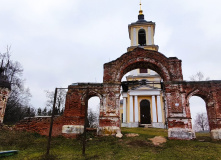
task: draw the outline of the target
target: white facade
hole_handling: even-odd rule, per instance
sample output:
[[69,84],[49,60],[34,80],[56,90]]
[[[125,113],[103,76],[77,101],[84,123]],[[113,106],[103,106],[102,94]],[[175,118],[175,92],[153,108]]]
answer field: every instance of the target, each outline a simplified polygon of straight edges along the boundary
[[130,82],[137,81],[144,82],[138,85],[137,84],[133,85],[128,85],[128,90],[126,91],[122,91],[122,95],[123,99],[121,102],[121,111],[120,109],[122,123],[120,127],[133,127],[146,126],[158,128],[164,128],[165,121],[164,114],[164,110],[163,95],[161,89],[161,83],[160,85],[161,80],[160,76],[155,72],[151,70],[149,70],[149,68],[147,73],[142,73],[138,72],[141,71],[138,69],[131,71],[127,77],[127,81],[132,81]]

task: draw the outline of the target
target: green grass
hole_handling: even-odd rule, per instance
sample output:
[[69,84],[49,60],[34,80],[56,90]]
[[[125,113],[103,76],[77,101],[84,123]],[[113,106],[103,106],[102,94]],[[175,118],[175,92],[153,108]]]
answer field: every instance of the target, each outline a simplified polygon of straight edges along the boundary
[[[173,140],[169,140],[162,145],[158,146],[154,146],[149,139],[155,136],[162,136],[167,138],[167,130],[162,129],[144,128],[122,128],[122,134],[131,133],[137,133],[141,136],[137,137],[128,138],[124,136],[120,139],[112,136],[104,137],[96,137],[88,135],[86,150],[86,155],[82,157],[82,144],[80,139],[68,139],[61,137],[52,138],[50,154],[49,158],[44,156],[46,152],[47,144],[47,137],[34,133],[20,132],[16,131],[2,130],[0,132],[0,150],[19,150],[19,154],[12,156],[3,158],[3,159],[14,160],[39,160],[48,159],[46,160],[55,159],[74,160],[93,159],[116,160],[120,159],[124,160],[145,160],[158,159],[167,160],[198,159],[207,160],[205,159],[217,160],[221,159],[221,141],[212,141],[209,134],[202,134],[204,133],[197,134],[197,139],[190,141]],[[93,140],[88,140],[91,136]]]

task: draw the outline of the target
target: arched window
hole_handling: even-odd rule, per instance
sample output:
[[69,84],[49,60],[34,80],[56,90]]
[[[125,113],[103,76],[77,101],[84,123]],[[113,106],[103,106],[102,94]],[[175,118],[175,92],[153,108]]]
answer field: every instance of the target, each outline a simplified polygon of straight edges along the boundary
[[138,33],[138,41],[139,45],[143,46],[146,45],[146,33],[144,29],[140,29]]
[[147,100],[142,100],[140,103],[140,116],[141,124],[151,124],[151,117],[150,106],[150,102]]

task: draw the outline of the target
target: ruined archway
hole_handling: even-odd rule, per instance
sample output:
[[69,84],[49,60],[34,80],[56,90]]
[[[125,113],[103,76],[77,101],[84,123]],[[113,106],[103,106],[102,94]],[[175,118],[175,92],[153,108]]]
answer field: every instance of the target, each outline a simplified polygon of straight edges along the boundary
[[[175,57],[169,58],[166,57],[162,54],[156,51],[149,50],[145,50],[141,48],[137,48],[132,51],[124,54],[119,58],[115,60],[108,63],[104,64],[104,91],[105,89],[107,94],[106,97],[106,101],[105,106],[107,110],[106,115],[111,115],[107,112],[115,113],[115,117],[120,117],[119,110],[120,110],[120,105],[119,100],[121,80],[124,75],[128,72],[135,69],[140,68],[148,68],[157,72],[164,81],[182,81],[183,78],[182,73],[181,65],[181,61]],[[134,117],[131,115],[137,115],[138,111],[136,104],[135,109],[131,109],[129,115],[130,119],[129,126],[134,127],[138,125],[138,117]],[[157,95],[152,96],[153,106],[156,106],[155,100],[159,103],[163,104],[160,99],[160,94],[155,94]],[[156,126],[164,127],[162,117],[160,118],[160,124],[156,116],[154,116],[155,119],[153,123]],[[131,103],[137,102],[137,96],[131,97],[130,98]],[[115,120],[115,125],[120,128],[120,118]],[[162,116],[162,113],[160,109],[159,110],[155,109],[153,112],[153,115],[159,111],[160,115]],[[121,125],[128,126],[128,123]]]
[[151,69],[155,71],[160,74],[164,81],[182,81],[183,79],[182,71],[181,66],[181,60],[177,59],[176,57],[168,58],[166,57],[162,54],[156,51],[149,50],[145,50],[141,48],[137,48],[132,51],[124,54],[119,58],[114,61],[104,64],[104,75],[103,79],[104,83],[114,83],[112,82],[118,83],[120,82],[123,75],[132,70],[138,68],[146,67]]
[[219,133],[221,126],[221,103],[220,99],[221,87],[221,81],[210,81],[194,82],[196,81],[189,82],[183,81],[177,82],[166,82],[164,83],[167,96],[168,116],[169,137],[177,139],[190,139],[195,138],[195,134],[192,130],[191,118],[189,105],[189,101],[190,97],[195,96],[199,96],[204,100],[206,104],[207,112],[211,134],[212,138],[216,139],[220,139]]

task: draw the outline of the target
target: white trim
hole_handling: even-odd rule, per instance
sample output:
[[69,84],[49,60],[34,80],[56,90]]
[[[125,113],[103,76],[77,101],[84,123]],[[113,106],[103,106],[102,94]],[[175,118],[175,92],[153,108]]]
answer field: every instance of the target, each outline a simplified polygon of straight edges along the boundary
[[153,118],[153,122],[157,122],[157,118],[156,107],[155,96],[152,96],[152,109],[153,115],[152,113]]
[[130,96],[130,122],[131,122],[135,121],[133,119],[133,96]]
[[162,112],[161,101],[160,96],[157,96],[157,104],[158,118],[158,122],[162,122]]
[[126,115],[127,117],[126,110],[126,98],[124,96],[123,101],[123,123],[127,122],[126,121]]
[[138,122],[138,99],[136,95],[135,98],[135,122]]
[[123,98],[127,98],[127,92],[123,92],[122,94]]
[[145,96],[160,95],[160,91],[156,90],[152,91],[154,90],[150,91],[152,90],[132,90],[128,91],[128,94],[132,96],[136,96],[134,95],[139,96],[140,95]]
[[137,46],[136,41],[137,38],[135,37],[137,37],[136,32],[136,28],[133,28],[133,46]]
[[152,45],[153,44],[152,41],[152,36],[151,27],[148,27],[148,45]]

